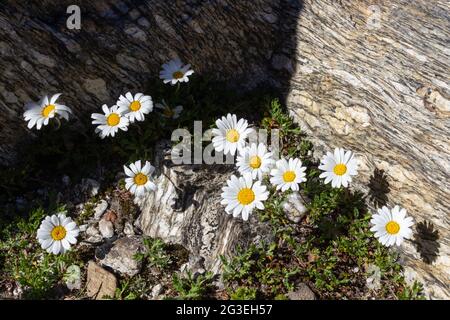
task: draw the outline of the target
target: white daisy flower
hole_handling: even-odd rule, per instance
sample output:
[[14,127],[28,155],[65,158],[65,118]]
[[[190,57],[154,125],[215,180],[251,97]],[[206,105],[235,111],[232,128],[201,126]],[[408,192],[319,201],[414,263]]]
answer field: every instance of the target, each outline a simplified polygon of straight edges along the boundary
[[212,140],[214,148],[218,152],[231,153],[232,156],[236,153],[236,149],[240,151],[244,149],[245,145],[245,140],[248,136],[253,130],[248,128],[248,124],[247,120],[240,118],[238,122],[236,115],[227,114],[227,116],[220,119],[216,120],[216,124],[217,128],[213,129],[211,134],[215,137]]
[[266,186],[262,185],[260,181],[253,182],[251,173],[246,173],[241,177],[237,177],[233,174],[227,182],[227,186],[222,188],[223,192],[221,195],[223,200],[221,202],[222,205],[226,205],[225,211],[229,214],[231,214],[235,217],[242,213],[242,217],[244,221],[248,220],[250,214],[255,207],[261,210],[264,209],[263,201],[267,200],[269,194],[266,188]]
[[272,158],[272,153],[268,151],[266,145],[262,143],[257,144],[253,142],[251,145],[244,148],[238,155],[236,164],[240,173],[243,174],[248,172],[252,174],[252,178],[255,179],[261,180],[265,173],[269,173],[272,167],[275,162]]
[[275,163],[276,168],[272,169],[270,173],[272,177],[270,178],[270,182],[275,185],[277,190],[281,190],[283,192],[289,189],[295,191],[299,191],[299,184],[306,181],[305,173],[306,167],[302,166],[301,160],[297,158],[292,158],[288,160],[282,158]]
[[117,106],[121,107],[126,108],[127,112],[125,115],[129,120],[132,124],[135,120],[140,121],[144,121],[146,114],[150,113],[153,109],[153,102],[151,96],[144,95],[143,93],[138,93],[133,96],[129,91],[125,96],[121,95],[116,103]]
[[99,134],[102,139],[110,135],[114,137],[116,133],[120,129],[124,131],[128,131],[129,119],[124,115],[127,111],[127,108],[114,105],[109,109],[105,103],[102,107],[104,114],[94,113],[90,117],[95,120],[91,124],[98,124],[97,129],[96,127],[95,132]]
[[163,102],[163,104],[159,103],[157,103],[156,102],[155,107],[162,110],[162,115],[167,118],[170,118],[175,119],[179,118],[181,113],[183,110],[183,106],[181,105],[175,106],[177,107],[172,108]]
[[318,177],[325,178],[325,185],[331,181],[332,187],[337,188],[342,186],[347,187],[352,180],[352,176],[357,174],[357,168],[358,164],[356,159],[351,151],[346,151],[341,148],[336,148],[333,155],[331,152],[327,152],[327,154],[322,157],[319,167],[320,170],[325,171]]
[[125,188],[138,197],[144,196],[145,192],[151,191],[155,191],[157,187],[151,180],[150,182],[150,177],[155,170],[155,168],[147,160],[142,168],[141,163],[141,159],[133,163],[128,166],[130,167],[124,166],[124,173],[128,176],[125,180]]
[[37,233],[37,239],[43,249],[50,253],[56,254],[63,253],[71,249],[71,245],[78,243],[77,242],[76,238],[79,233],[79,229],[75,222],[70,217],[66,217],[62,212],[56,215],[48,216],[42,221]]
[[395,244],[398,246],[402,243],[404,238],[410,238],[412,235],[412,231],[410,227],[414,224],[412,218],[406,216],[406,209],[400,207],[397,205],[391,210],[385,206],[378,210],[378,214],[374,214],[372,217],[371,222],[373,226],[370,230],[375,233],[375,237],[385,246],[391,246]]
[[24,113],[24,118],[28,123],[27,127],[30,129],[36,125],[37,130],[41,129],[42,125],[47,126],[50,119],[58,115],[67,120],[69,120],[69,116],[72,112],[70,108],[64,105],[56,103],[57,99],[60,97],[61,93],[53,95],[49,100],[48,96],[44,96],[38,103],[31,103],[26,105],[26,109],[27,109]]
[[160,79],[163,79],[163,83],[171,83],[172,86],[179,82],[188,82],[190,78],[187,78],[195,72],[191,68],[190,64],[183,65],[180,59],[176,58],[162,65],[162,71],[160,71]]

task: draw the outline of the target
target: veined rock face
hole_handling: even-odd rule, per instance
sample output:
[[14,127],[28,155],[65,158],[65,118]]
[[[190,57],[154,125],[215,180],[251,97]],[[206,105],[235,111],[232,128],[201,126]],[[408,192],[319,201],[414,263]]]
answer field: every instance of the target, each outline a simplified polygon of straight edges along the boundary
[[191,253],[191,259],[200,261],[200,267],[218,273],[221,266],[220,255],[231,256],[239,246],[245,249],[250,244],[269,240],[271,236],[270,226],[259,222],[256,214],[252,214],[249,220],[245,222],[240,218],[234,218],[226,213],[220,202],[221,188],[226,184],[226,180],[233,174],[232,167],[224,165],[174,165],[169,158],[170,152],[170,144],[162,142],[157,148],[157,158],[155,162],[157,191],[149,193],[146,197],[136,201],[142,212],[135,224],[147,235],[154,238],[160,238],[166,242],[183,245]]
[[305,1],[297,27],[297,38],[296,70],[292,75],[287,102],[289,111],[315,144],[318,159],[324,152],[340,147],[355,150],[361,160],[360,173],[355,182],[354,187],[367,191],[372,208],[386,204],[390,206],[398,204],[406,208],[416,221],[414,239],[405,243],[401,248],[408,275],[415,275],[425,285],[426,293],[432,298],[449,298],[450,260],[450,160],[450,85],[449,81],[450,51],[448,47],[450,24],[450,13],[447,1],[367,1],[367,7],[359,1]]
[[[339,146],[357,151],[363,163],[354,187],[370,191],[373,206],[385,203],[403,205],[416,220],[415,238],[401,247],[408,271],[414,270],[431,298],[450,298],[448,280],[450,276],[449,248],[450,170],[449,117],[450,113],[449,56],[448,42],[450,29],[449,6],[446,0],[378,0],[374,1],[348,0],[242,0],[172,1],[169,7],[166,0],[142,1],[130,0],[87,1],[81,3],[81,30],[68,30],[66,10],[72,0],[54,1],[44,0],[34,3],[5,0],[0,6],[0,163],[12,165],[20,140],[30,135],[22,118],[24,104],[49,93],[64,92],[60,101],[71,107],[77,116],[85,116],[105,103],[112,106],[119,94],[128,91],[143,91],[149,78],[157,77],[161,64],[176,56],[192,64],[197,74],[211,74],[241,86],[270,81],[288,92],[285,102],[294,117],[315,143],[318,158],[326,150]],[[145,200],[139,224],[147,234],[186,244],[207,258],[229,250],[227,236],[235,235],[237,240],[246,227],[217,209],[219,189],[229,173],[220,173],[219,168],[178,168],[165,166],[160,182],[163,192]],[[179,197],[168,178],[191,187]],[[217,269],[216,257],[204,262]]]

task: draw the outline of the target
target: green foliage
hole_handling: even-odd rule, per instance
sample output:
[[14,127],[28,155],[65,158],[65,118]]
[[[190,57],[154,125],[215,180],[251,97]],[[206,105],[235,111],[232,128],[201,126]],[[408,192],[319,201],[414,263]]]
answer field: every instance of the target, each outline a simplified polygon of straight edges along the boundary
[[230,300],[256,300],[257,298],[257,289],[253,288],[243,287],[238,287],[235,291],[230,293]]
[[411,287],[407,286],[406,286],[397,294],[397,298],[400,300],[425,300],[425,297],[423,293],[423,286],[420,282],[414,281],[413,285]]
[[144,253],[137,253],[134,258],[140,261],[145,261],[150,265],[148,266],[153,266],[157,267],[161,269],[165,269],[171,265],[172,261],[171,257],[166,250],[166,246],[162,240],[160,239],[145,238],[143,241],[146,249]]
[[222,256],[223,268],[223,272],[222,276],[225,283],[231,285],[235,283],[240,286],[247,286],[262,285],[268,288],[269,292],[263,292],[268,296],[273,298],[277,293],[289,291],[293,288],[293,284],[291,280],[301,271],[296,267],[292,267],[289,262],[290,257],[281,250],[275,242],[269,245],[252,245],[245,251],[241,250],[229,260]]
[[173,282],[172,280],[173,287],[177,293],[177,299],[188,300],[199,300],[207,297],[208,292],[212,289],[213,274],[211,272],[207,272],[204,274],[199,274],[194,276],[189,270],[185,276],[181,276],[176,273],[173,276]]

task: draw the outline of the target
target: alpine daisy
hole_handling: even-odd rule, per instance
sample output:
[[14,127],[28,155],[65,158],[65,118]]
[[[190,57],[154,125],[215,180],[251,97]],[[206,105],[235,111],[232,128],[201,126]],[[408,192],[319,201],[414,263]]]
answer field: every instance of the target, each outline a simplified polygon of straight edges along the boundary
[[116,133],[119,129],[126,131],[128,130],[129,120],[123,115],[127,112],[127,108],[114,105],[109,109],[105,103],[102,107],[104,114],[94,113],[90,117],[95,120],[91,124],[98,124],[97,129],[96,127],[95,132],[99,134],[102,139],[110,135],[114,137]]
[[27,126],[30,129],[36,125],[37,130],[41,129],[42,125],[47,126],[50,119],[58,115],[67,120],[69,120],[69,116],[72,112],[70,108],[64,105],[56,103],[57,100],[62,93],[54,94],[49,100],[48,96],[44,96],[38,103],[30,103],[26,105],[26,109],[27,109],[24,113],[24,120],[29,122]]
[[370,222],[374,225],[370,230],[375,233],[375,237],[385,246],[391,246],[395,244],[398,246],[402,243],[404,238],[410,238],[412,234],[411,226],[414,224],[412,218],[406,216],[406,209],[400,207],[397,205],[391,210],[385,206],[378,210],[378,213],[373,215]]
[[142,168],[140,159],[134,163],[132,163],[128,166],[130,167],[124,166],[124,173],[128,176],[125,180],[125,186],[127,190],[134,194],[138,197],[144,196],[145,192],[150,191],[155,191],[157,187],[151,180],[150,182],[150,177],[155,170],[155,169],[147,160]]
[[162,110],[162,115],[166,118],[170,118],[175,119],[179,118],[180,115],[183,110],[183,106],[181,105],[175,106],[177,107],[172,108],[169,106],[163,101],[163,103],[156,103],[155,107]]
[[138,93],[133,96],[129,91],[125,96],[121,95],[116,103],[117,106],[121,107],[126,108],[127,112],[125,114],[128,119],[132,124],[135,120],[140,121],[144,121],[146,114],[150,113],[153,109],[153,104],[151,96],[144,95],[143,93]]
[[262,185],[260,181],[253,182],[251,173],[247,173],[240,177],[239,178],[234,175],[227,181],[227,186],[222,188],[223,191],[221,195],[222,199],[221,204],[226,206],[225,210],[228,214],[232,214],[235,217],[242,213],[242,217],[244,221],[248,220],[250,214],[255,207],[261,210],[264,209],[263,201],[267,200],[269,194],[266,188],[266,186]]
[[318,177],[325,178],[325,185],[331,181],[332,187],[337,188],[342,186],[347,187],[352,180],[352,176],[357,174],[357,160],[354,155],[351,151],[346,151],[341,148],[336,148],[333,155],[331,152],[327,152],[327,154],[322,157],[319,167],[320,170],[325,171]]
[[171,83],[172,86],[179,82],[188,82],[190,78],[187,78],[195,72],[191,68],[191,64],[184,65],[179,58],[171,60],[167,63],[163,64],[162,67],[163,68],[160,72],[160,79],[163,79],[163,83]]
[[277,190],[285,191],[289,189],[295,191],[299,191],[299,184],[306,181],[305,173],[306,167],[303,167],[300,159],[296,158],[292,158],[288,160],[282,158],[275,163],[276,168],[272,169],[270,173],[272,177],[270,178],[270,182],[275,185]]
[[43,249],[50,253],[56,254],[63,253],[69,250],[72,244],[76,244],[77,240],[76,239],[79,233],[79,229],[75,222],[70,217],[66,217],[64,213],[60,213],[56,215],[48,216],[42,221],[37,233],[37,239]]
[[237,163],[238,171],[242,174],[249,172],[252,174],[252,178],[255,179],[261,180],[264,173],[268,173],[275,162],[272,158],[272,153],[267,151],[266,145],[262,143],[257,144],[253,142],[251,145],[246,147],[240,151],[237,157]]
[[217,128],[212,129],[212,135],[215,137],[212,139],[213,145],[216,151],[219,152],[223,151],[225,154],[230,153],[234,155],[238,149],[240,152],[245,146],[245,140],[249,134],[254,130],[248,128],[248,124],[247,120],[240,118],[238,122],[236,115],[227,114],[227,116],[220,119],[216,120],[216,124]]

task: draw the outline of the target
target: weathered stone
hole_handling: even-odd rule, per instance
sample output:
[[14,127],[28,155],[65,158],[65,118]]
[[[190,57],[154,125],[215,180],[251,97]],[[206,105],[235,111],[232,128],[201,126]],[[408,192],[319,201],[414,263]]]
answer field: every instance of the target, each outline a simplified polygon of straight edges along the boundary
[[89,297],[97,299],[102,299],[106,297],[114,297],[117,286],[117,280],[115,276],[111,273],[97,265],[94,261],[89,261],[88,266],[87,272],[87,276],[86,293]]
[[[284,101],[296,120],[316,145],[316,157],[337,146],[355,150],[361,158],[360,172],[353,187],[367,191],[376,204],[403,205],[418,223],[431,222],[438,234],[433,250],[433,259],[424,259],[419,247],[407,242],[401,247],[406,266],[415,270],[424,283],[428,296],[435,298],[449,298],[450,252],[448,213],[450,208],[449,193],[449,128],[450,88],[448,84],[448,11],[444,0],[401,0],[366,2],[355,0],[342,1],[284,0],[206,1],[194,2],[186,0],[175,1],[168,9],[166,0],[147,1],[143,11],[139,1],[128,0],[92,1],[83,5],[83,10],[91,14],[83,16],[82,31],[67,32],[63,19],[69,0],[54,9],[54,1],[42,0],[37,5],[18,1],[5,1],[0,8],[0,28],[2,32],[0,70],[0,91],[5,99],[0,102],[0,163],[12,164],[19,154],[21,140],[32,136],[21,116],[25,102],[38,99],[43,92],[59,92],[65,87],[64,102],[79,114],[92,112],[104,103],[112,104],[125,87],[139,92],[150,74],[157,76],[161,64],[176,56],[192,64],[197,74],[208,74],[236,82],[242,88],[268,82],[288,91]],[[25,59],[19,52],[29,52],[32,59]],[[142,15],[137,21],[136,9]]]
[[94,244],[102,242],[103,238],[98,229],[93,225],[92,225],[88,227],[87,228],[85,232],[85,241],[89,243],[93,243]]
[[289,220],[295,223],[298,223],[305,215],[307,211],[304,198],[299,193],[295,192],[290,194],[282,204],[284,210]]
[[291,300],[313,300],[317,299],[313,291],[304,283],[299,283],[301,284],[296,285],[295,290],[287,293],[287,297]]
[[81,183],[81,190],[87,193],[92,197],[97,195],[100,187],[100,184],[96,180],[88,178],[89,179],[83,179]]
[[[360,159],[360,170],[352,186],[368,193],[372,212],[380,205],[402,205],[415,219],[416,223],[431,223],[438,236],[433,245],[437,249],[432,260],[422,257],[421,250],[425,248],[407,241],[400,247],[406,267],[414,270],[423,282],[427,296],[434,298],[449,298],[450,258],[450,226],[448,216],[450,209],[450,141],[449,137],[450,127],[448,108],[450,104],[450,90],[448,72],[442,72],[450,69],[448,48],[449,11],[438,9],[445,7],[445,1],[439,0],[431,2],[424,0],[413,1],[401,0],[375,2],[373,6],[353,0],[343,2],[334,0],[316,1],[304,1],[301,16],[293,26],[298,30],[296,41],[297,54],[294,63],[297,67],[290,81],[288,94],[286,100],[288,109],[315,146],[315,155],[318,159],[326,152],[338,147],[354,150]],[[430,26],[425,28],[417,27],[418,23]],[[326,22],[316,25],[317,18]],[[415,229],[415,235],[422,233]]]
[[[231,256],[238,246],[245,248],[252,243],[270,242],[272,234],[269,226],[259,222],[255,213],[251,215],[249,221],[244,221],[240,218],[234,218],[226,213],[220,202],[221,188],[233,172],[229,166],[221,165],[188,165],[176,166],[167,158],[170,144],[162,142],[157,147],[155,163],[157,170],[155,180],[158,190],[154,192],[148,193],[145,198],[136,201],[143,211],[136,222],[136,226],[142,230],[144,234],[154,238],[160,238],[166,242],[180,244],[187,248],[190,253],[190,263],[187,268],[204,269],[218,273],[221,267],[220,255]],[[193,262],[194,257],[199,261]]]
[[111,268],[116,271],[126,275],[133,276],[137,274],[141,270],[142,262],[135,259],[134,256],[138,253],[143,251],[144,247],[143,242],[141,237],[137,236],[132,236],[130,237],[124,237],[117,240],[109,251],[101,261],[102,264]]
[[67,269],[64,275],[65,284],[69,290],[79,290],[81,287],[81,271],[79,266],[77,265],[72,265],[67,268]]
[[103,238],[111,238],[114,234],[114,227],[112,222],[105,219],[101,219],[99,222],[99,230]]

